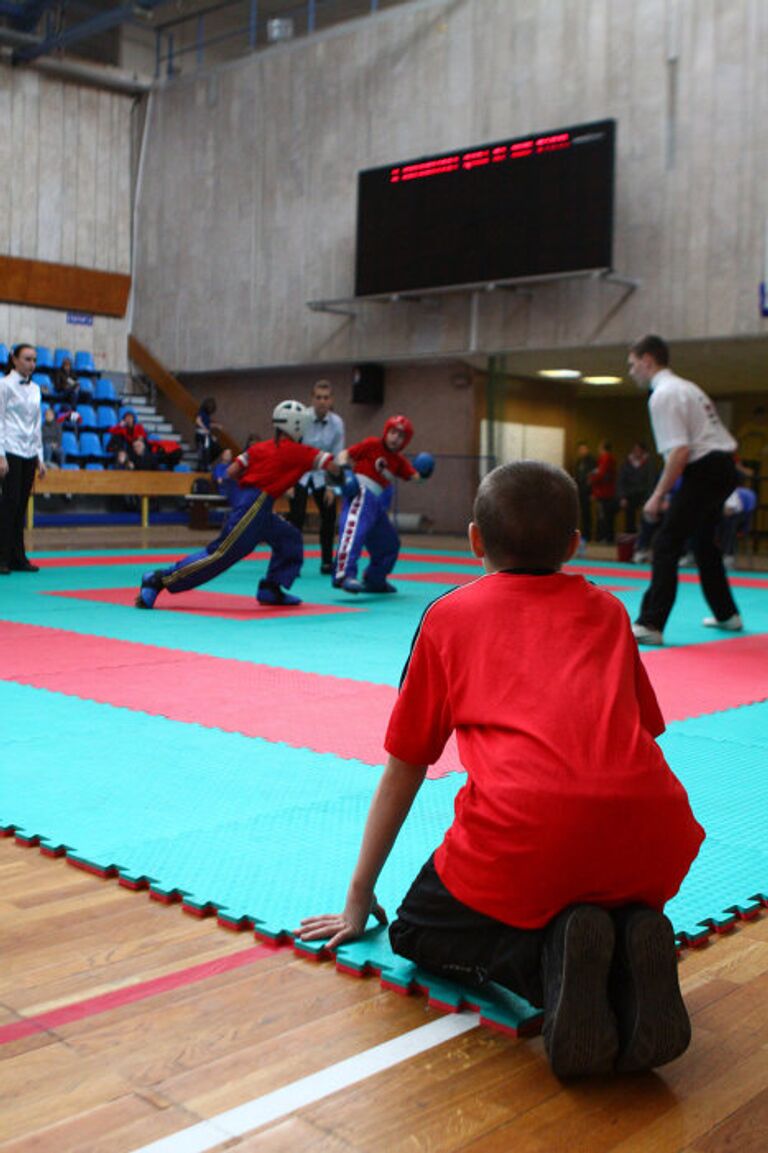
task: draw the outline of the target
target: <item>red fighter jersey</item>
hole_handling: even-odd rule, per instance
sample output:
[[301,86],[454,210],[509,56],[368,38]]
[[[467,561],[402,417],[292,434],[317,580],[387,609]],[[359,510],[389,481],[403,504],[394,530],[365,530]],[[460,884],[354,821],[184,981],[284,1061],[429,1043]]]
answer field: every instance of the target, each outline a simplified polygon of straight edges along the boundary
[[279,439],[253,443],[237,460],[244,466],[244,471],[238,479],[240,487],[256,487],[275,499],[293,486],[306,471],[324,468],[333,460],[333,455],[308,445],[297,443],[282,435]]
[[453,729],[468,779],[455,800],[455,818],[434,858],[443,885],[461,902],[504,923],[523,928],[543,927],[568,904],[582,901],[611,907],[638,901],[659,909],[676,893],[705,836],[692,814],[685,790],[669,768],[654,738],[664,730],[663,719],[632,635],[629,618],[619,601],[577,576],[559,573],[543,576],[495,572],[440,598],[425,613],[384,742],[388,752],[414,766],[434,764]]
[[383,469],[404,480],[408,480],[417,475],[417,471],[401,453],[394,453],[386,447],[381,437],[370,437],[347,449],[348,455],[354,463],[355,474],[366,476],[384,488],[388,487],[391,482],[383,473]]

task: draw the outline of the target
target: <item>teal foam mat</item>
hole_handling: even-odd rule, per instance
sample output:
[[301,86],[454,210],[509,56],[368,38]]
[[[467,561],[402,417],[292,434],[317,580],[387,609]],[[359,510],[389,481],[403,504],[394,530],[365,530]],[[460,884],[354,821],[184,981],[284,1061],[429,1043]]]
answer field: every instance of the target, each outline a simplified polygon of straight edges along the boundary
[[[53,851],[63,847],[69,856],[101,873],[114,872],[129,884],[147,884],[159,895],[178,894],[190,909],[217,911],[223,923],[253,925],[258,933],[274,939],[291,932],[305,915],[341,909],[378,771],[359,762],[161,718],[20,685],[2,685],[5,749],[0,775],[0,825]],[[694,942],[739,914],[748,915],[768,896],[768,863],[762,819],[766,796],[764,772],[768,703],[730,711],[726,727],[715,716],[674,724],[661,740],[669,761],[690,792],[695,811],[709,833],[705,847],[669,911],[682,942]],[[498,989],[479,997],[427,975],[391,954],[385,932],[373,928],[361,940],[338,950],[339,967],[359,972],[375,968],[389,986],[425,989],[433,1002],[449,1008],[472,1003],[487,1023],[516,1032],[535,1026],[536,1011]],[[406,889],[452,819],[453,799],[464,778],[456,774],[425,782],[376,890],[391,916]],[[302,952],[317,953],[320,947],[302,946]]]

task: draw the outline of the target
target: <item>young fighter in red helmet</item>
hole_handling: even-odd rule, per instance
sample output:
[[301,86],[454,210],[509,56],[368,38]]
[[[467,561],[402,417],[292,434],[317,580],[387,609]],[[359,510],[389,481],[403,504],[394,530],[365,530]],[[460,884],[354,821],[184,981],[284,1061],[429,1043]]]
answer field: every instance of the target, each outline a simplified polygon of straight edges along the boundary
[[135,605],[140,608],[152,609],[159,593],[164,590],[174,594],[190,590],[208,582],[246,556],[261,542],[273,548],[266,575],[259,583],[256,597],[260,604],[290,608],[301,603],[301,599],[286,592],[299,574],[303,560],[302,534],[292,525],[272,511],[273,501],[295,484],[308,469],[326,469],[337,477],[342,471],[331,454],[300,443],[310,417],[310,410],[296,400],[288,400],[277,405],[273,412],[274,439],[254,443],[230,465],[226,475],[238,483],[238,496],[220,534],[203,551],[192,554],[168,568],[145,573]]
[[[420,453],[411,464],[402,453],[415,433],[411,421],[403,415],[394,415],[387,420],[381,437],[370,437],[348,448],[342,458],[348,460],[354,468],[354,479],[343,486],[345,499],[341,516],[339,538],[333,585],[348,592],[394,593],[398,590],[386,579],[394,568],[400,548],[400,539],[388,516],[390,485],[395,478],[407,481],[427,478],[433,472],[434,460],[428,453]],[[357,575],[359,558],[364,546],[370,555],[370,562],[360,582]]]

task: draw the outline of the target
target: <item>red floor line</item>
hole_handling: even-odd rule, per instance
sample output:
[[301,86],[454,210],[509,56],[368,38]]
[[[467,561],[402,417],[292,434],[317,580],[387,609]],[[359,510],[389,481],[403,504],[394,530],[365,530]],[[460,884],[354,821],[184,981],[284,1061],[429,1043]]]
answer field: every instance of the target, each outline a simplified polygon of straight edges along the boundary
[[212,961],[206,962],[153,979],[59,1007],[44,1013],[0,1026],[0,1045],[21,1039],[75,1022],[176,989],[199,982],[213,976],[243,967],[275,953],[275,946],[258,945]]

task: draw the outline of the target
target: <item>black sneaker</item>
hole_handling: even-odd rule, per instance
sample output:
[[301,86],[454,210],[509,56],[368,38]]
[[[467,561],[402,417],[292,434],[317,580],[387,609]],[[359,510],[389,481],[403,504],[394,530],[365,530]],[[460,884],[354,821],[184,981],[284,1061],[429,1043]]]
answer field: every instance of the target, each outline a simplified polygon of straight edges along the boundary
[[681,1055],[690,1044],[691,1026],[679,986],[677,953],[672,925],[666,916],[644,905],[614,912],[617,939],[610,985],[610,994],[619,1024],[620,1050],[616,1068],[623,1073],[650,1069],[666,1064]]
[[542,975],[544,994],[544,1016],[543,1033],[545,1049],[554,1074],[562,1079],[608,1073],[613,1070],[619,1046],[616,1018],[608,999],[608,981],[614,946],[614,930],[611,918],[604,909],[589,905],[576,905],[565,910],[548,927],[542,958]]

